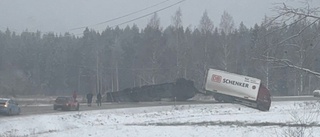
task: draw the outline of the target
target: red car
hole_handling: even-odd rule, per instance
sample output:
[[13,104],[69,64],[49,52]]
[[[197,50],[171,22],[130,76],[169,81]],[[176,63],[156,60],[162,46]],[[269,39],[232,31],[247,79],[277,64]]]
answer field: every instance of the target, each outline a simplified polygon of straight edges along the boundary
[[56,110],[60,108],[62,110],[79,110],[80,104],[79,106],[79,102],[72,97],[57,97],[53,106],[53,109]]

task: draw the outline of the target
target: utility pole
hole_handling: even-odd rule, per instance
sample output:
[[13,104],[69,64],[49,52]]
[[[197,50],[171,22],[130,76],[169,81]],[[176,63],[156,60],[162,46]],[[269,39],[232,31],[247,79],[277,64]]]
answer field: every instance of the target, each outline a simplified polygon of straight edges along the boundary
[[97,94],[100,90],[99,87],[100,89],[99,84],[99,55],[97,50],[97,58],[96,71],[96,75],[97,81],[96,82],[97,86],[96,84],[97,88],[96,86],[97,90]]
[[81,71],[79,66],[78,71],[78,86],[77,91],[80,92],[80,85]]
[[112,74],[111,87],[111,91],[114,92],[114,74]]
[[118,69],[118,61],[116,61],[116,91],[119,91],[119,82]]
[[[267,70],[266,84],[266,85],[269,90],[269,63],[267,60],[266,64],[267,62],[267,67],[266,70],[267,68],[266,72]],[[267,59],[269,59],[269,51],[267,51]]]

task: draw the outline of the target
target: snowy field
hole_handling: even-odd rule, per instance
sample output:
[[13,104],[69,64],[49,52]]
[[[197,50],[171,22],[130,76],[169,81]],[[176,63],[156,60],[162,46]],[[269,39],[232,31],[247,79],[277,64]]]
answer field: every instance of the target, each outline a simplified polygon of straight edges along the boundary
[[312,136],[315,137],[320,137],[319,113],[320,103],[315,101],[310,101],[306,102],[273,102],[269,112],[263,112],[243,106],[235,104],[207,104],[172,106],[135,108],[86,111],[73,111],[65,113],[59,113],[42,115],[2,117],[0,120],[0,136],[3,137],[68,137],[104,137],[108,136],[115,137],[211,137],[281,137],[295,136],[308,137]]

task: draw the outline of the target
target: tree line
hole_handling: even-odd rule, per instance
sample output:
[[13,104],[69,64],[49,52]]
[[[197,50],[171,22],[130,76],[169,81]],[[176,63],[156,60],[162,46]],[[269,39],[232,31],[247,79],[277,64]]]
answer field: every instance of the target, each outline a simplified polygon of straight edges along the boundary
[[236,26],[231,16],[225,11],[221,17],[220,24],[214,25],[207,12],[204,12],[198,26],[183,27],[182,22],[182,14],[179,8],[172,17],[172,24],[164,28],[160,26],[160,19],[156,12],[150,19],[145,28],[139,28],[135,25],[123,28],[117,27],[108,27],[100,32],[87,28],[83,32],[83,36],[77,36],[69,33],[61,34],[23,31],[20,35],[9,29],[0,32],[0,94],[9,95],[19,95],[42,94],[48,95],[69,94],[76,89],[81,95],[90,92],[110,92],[132,87],[170,82],[174,81],[178,78],[185,78],[194,81],[197,88],[202,91],[206,71],[209,67],[258,78],[270,89],[273,95],[306,95],[319,88],[319,77],[302,70],[293,68],[274,59],[281,59],[281,61],[290,61],[290,64],[320,73],[319,37],[320,27],[319,21],[313,22],[306,18],[290,24],[285,23],[268,25],[268,19],[249,28],[242,23]]

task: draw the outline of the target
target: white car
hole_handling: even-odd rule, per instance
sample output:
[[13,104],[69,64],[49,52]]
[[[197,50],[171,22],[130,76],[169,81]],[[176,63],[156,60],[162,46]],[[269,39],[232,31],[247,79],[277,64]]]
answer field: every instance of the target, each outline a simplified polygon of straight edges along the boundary
[[320,97],[320,90],[314,90],[313,92],[313,96],[316,97]]
[[19,108],[17,101],[16,103],[13,99],[7,98],[0,98],[0,112],[1,114],[12,115],[19,115],[21,112],[20,106]]

